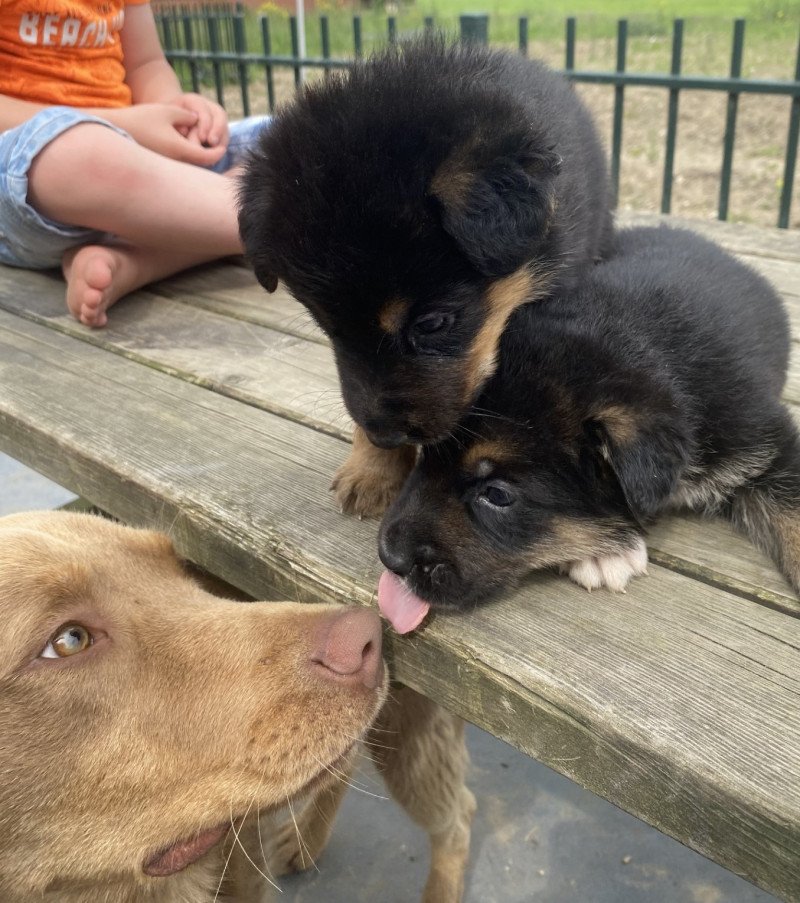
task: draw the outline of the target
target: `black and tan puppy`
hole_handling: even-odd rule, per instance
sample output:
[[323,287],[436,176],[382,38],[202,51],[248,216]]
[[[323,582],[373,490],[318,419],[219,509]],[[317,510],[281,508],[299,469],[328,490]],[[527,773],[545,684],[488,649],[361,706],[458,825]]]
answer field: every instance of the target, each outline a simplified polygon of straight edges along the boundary
[[643,527],[666,509],[688,508],[725,515],[774,557],[796,589],[800,586],[800,451],[797,432],[780,398],[786,372],[789,344],[787,317],[775,292],[760,276],[712,244],[688,232],[663,228],[630,230],[619,238],[619,254],[596,268],[580,287],[559,298],[526,307],[515,313],[503,337],[499,369],[451,439],[424,450],[414,472],[385,517],[380,534],[380,555],[390,572],[381,581],[381,608],[400,629],[413,629],[431,604],[459,608],[480,602],[534,568],[562,564],[574,580],[590,589],[604,585],[622,591],[631,577],[644,572],[647,562]]
[[494,369],[499,338],[515,307],[572,286],[593,261],[606,255],[612,241],[605,159],[591,119],[568,82],[538,63],[479,47],[449,46],[440,40],[424,40],[384,52],[340,75],[308,87],[276,117],[248,165],[241,186],[240,226],[245,247],[261,283],[271,292],[280,278],[332,339],[345,402],[358,427],[351,459],[338,473],[338,497],[344,509],[361,514],[379,514],[399,488],[415,457],[411,445],[446,438]]

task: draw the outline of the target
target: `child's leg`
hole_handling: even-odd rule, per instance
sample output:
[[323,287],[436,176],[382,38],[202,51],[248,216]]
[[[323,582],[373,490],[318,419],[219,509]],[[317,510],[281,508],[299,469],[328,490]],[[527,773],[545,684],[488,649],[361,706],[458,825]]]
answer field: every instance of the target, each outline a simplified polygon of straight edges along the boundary
[[119,133],[93,122],[74,126],[50,142],[35,158],[28,175],[28,201],[40,214],[53,221],[111,233],[122,239],[120,246],[90,245],[64,255],[64,271],[68,282],[67,297],[71,312],[89,325],[104,325],[106,309],[122,296],[147,283],[203,262],[240,252],[234,180],[206,170],[166,158],[136,144]]

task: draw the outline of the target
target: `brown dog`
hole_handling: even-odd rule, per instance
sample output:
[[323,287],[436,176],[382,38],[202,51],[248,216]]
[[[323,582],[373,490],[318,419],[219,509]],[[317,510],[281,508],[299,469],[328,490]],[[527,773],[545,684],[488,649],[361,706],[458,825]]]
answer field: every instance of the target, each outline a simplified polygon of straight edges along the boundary
[[[239,604],[210,594],[188,575],[166,537],[79,514],[37,513],[0,518],[0,611],[4,626],[0,646],[0,898],[7,903],[38,900],[66,903],[200,903],[213,900],[226,875],[225,898],[256,903],[271,889],[260,872],[297,867],[298,851],[284,836],[269,866],[260,844],[247,851],[246,839],[258,837],[257,817],[303,795],[313,798],[299,818],[312,857],[322,850],[344,785],[330,776],[346,775],[351,750],[381,709],[388,684],[381,655],[380,623],[374,612],[337,606],[284,603]],[[429,890],[445,881],[443,901],[459,899],[472,800],[462,783],[464,760],[456,719],[443,715],[448,738],[437,754],[447,753],[447,768],[433,755],[423,762],[422,775],[451,772],[454,757],[456,776],[410,791],[407,764],[414,750],[414,729],[403,752],[391,751],[381,764],[391,788],[433,835],[434,858]],[[436,716],[442,711],[423,700],[423,709]],[[460,850],[460,868],[451,865],[455,851]],[[324,822],[313,824],[317,806]],[[398,720],[390,706],[384,718]]]

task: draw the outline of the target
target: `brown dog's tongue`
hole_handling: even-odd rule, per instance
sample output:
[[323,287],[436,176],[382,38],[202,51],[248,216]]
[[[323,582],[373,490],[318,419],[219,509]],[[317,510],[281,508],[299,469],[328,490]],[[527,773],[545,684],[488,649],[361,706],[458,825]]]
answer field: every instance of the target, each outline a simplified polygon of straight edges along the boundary
[[230,825],[225,825],[207,830],[187,839],[179,841],[169,847],[158,852],[150,859],[145,862],[143,870],[146,875],[153,877],[165,877],[181,871],[198,860],[223,838],[229,829]]
[[378,602],[380,611],[391,623],[396,631],[401,634],[410,632],[420,625],[430,609],[430,604],[413,593],[400,578],[390,571],[384,571],[379,581],[378,596]]

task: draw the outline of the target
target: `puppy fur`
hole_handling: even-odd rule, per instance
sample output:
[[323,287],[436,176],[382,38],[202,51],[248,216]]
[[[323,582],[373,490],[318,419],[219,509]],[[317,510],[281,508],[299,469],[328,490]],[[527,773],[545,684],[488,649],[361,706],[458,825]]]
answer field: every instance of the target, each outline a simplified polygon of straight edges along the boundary
[[[311,797],[298,819],[314,857],[323,849],[343,786],[331,773],[346,775],[350,750],[380,712],[387,690],[377,616],[363,609],[290,603],[237,603],[208,594],[187,572],[165,536],[82,515],[48,512],[0,518],[0,609],[4,626],[0,647],[0,893],[3,903],[200,903],[214,899],[223,874],[234,879],[222,886],[227,898],[249,903],[271,899],[271,889],[257,869],[276,873],[310,865],[284,828],[267,866],[257,819],[294,799]],[[463,785],[466,756],[458,733],[460,721],[413,693],[405,710],[429,712],[408,739],[416,751],[429,723],[440,725],[423,758],[412,763],[409,748],[399,741],[391,751],[379,727],[383,769],[407,775],[398,797],[431,833],[434,854],[451,862],[445,901],[457,903],[466,857],[471,796]],[[65,625],[83,625],[93,642],[68,657],[48,657],[47,649]],[[355,634],[360,672],[339,668]],[[416,789],[411,766],[424,785],[425,798]],[[335,631],[338,658],[329,659]],[[383,724],[397,718],[387,710]]]
[[[378,513],[394,485],[407,474],[408,460],[384,451],[403,445],[436,441],[448,435],[495,368],[499,337],[517,306],[569,288],[611,247],[612,231],[605,160],[592,120],[568,82],[539,63],[477,46],[448,46],[444,41],[428,39],[385,51],[343,73],[305,88],[291,105],[280,111],[247,165],[241,186],[240,227],[246,250],[261,283],[271,291],[281,279],[332,339],[345,403],[357,425],[380,451],[358,450],[337,489],[343,508],[360,513]],[[383,473],[390,484],[385,492],[369,488]]]
[[780,400],[789,354],[788,320],[779,298],[766,281],[721,249],[689,232],[664,228],[631,230],[621,235],[617,255],[596,267],[582,285],[558,298],[523,308],[514,315],[503,338],[500,368],[449,441],[427,449],[381,525],[380,552],[385,565],[405,579],[414,593],[437,605],[461,607],[485,600],[533,568],[560,564],[581,585],[623,590],[629,578],[646,570],[645,526],[665,510],[687,508],[726,516],[772,556],[796,589],[800,587],[800,465],[797,430]]

